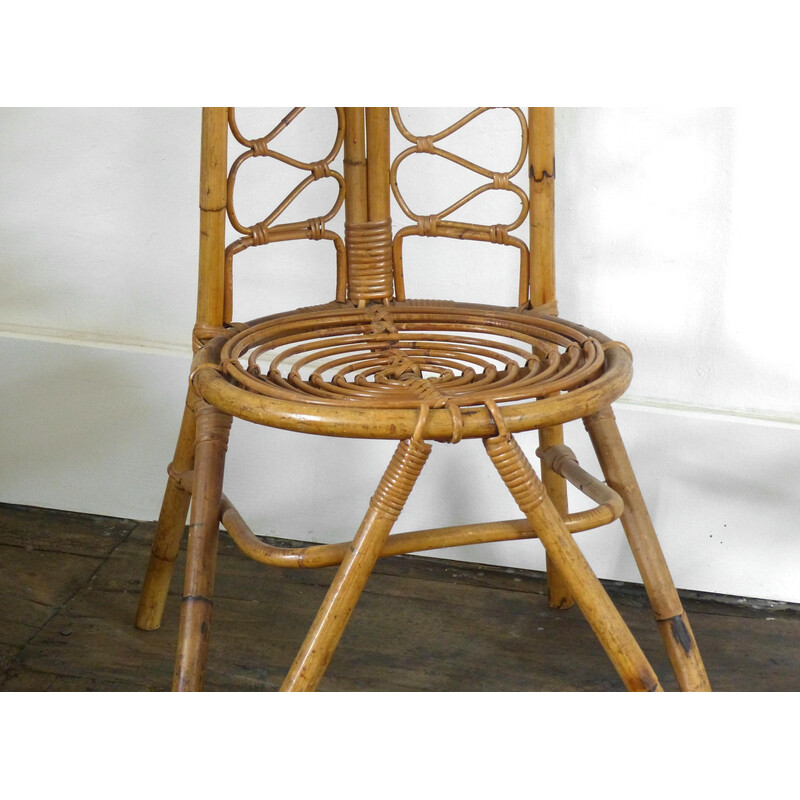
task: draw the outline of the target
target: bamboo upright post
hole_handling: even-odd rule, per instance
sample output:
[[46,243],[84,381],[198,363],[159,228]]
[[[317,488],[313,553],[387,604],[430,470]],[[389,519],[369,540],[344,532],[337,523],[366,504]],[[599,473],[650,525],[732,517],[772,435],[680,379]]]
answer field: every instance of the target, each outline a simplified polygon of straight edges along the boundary
[[141,630],[153,630],[160,627],[175,561],[179,552],[192,494],[180,484],[180,476],[193,468],[195,440],[195,417],[191,404],[194,393],[190,388],[173,460],[169,469],[169,478],[157,524],[146,574],[140,596],[135,625]]
[[647,659],[578,547],[533,469],[514,439],[501,430],[498,436],[484,439],[484,447],[521,510],[526,516],[575,596],[581,610],[628,689],[636,691],[661,691],[660,684]]
[[[544,307],[555,313],[557,308],[555,279],[554,182],[555,176],[554,109],[550,107],[533,107],[528,110],[530,211],[529,217],[530,235],[530,252],[531,302],[534,307]],[[564,579],[548,554],[546,566],[549,606],[556,608],[572,607],[574,601]],[[568,512],[567,489],[565,480],[542,462],[542,480],[553,503],[564,517]],[[563,425],[539,429],[539,440],[542,451],[550,446],[564,444]]]
[[529,108],[529,155],[530,199],[531,205],[529,222],[530,228],[531,274],[531,301],[534,307],[556,303],[554,229],[554,194],[555,164],[554,141],[554,109],[545,107]]
[[340,639],[357,601],[388,537],[432,449],[430,445],[416,437],[401,441],[370,502],[366,516],[333,581],[311,628],[282,686],[283,691],[313,691],[319,683]]
[[369,219],[368,204],[365,128],[365,116],[363,108],[349,107],[345,109],[344,175],[347,188],[345,200],[345,218],[347,224],[357,224],[365,222]]
[[[201,340],[209,337],[222,326],[224,319],[224,288],[225,230],[227,207],[227,159],[228,109],[224,107],[203,108],[201,132],[201,170],[199,192],[200,236],[195,347],[199,347]],[[192,469],[194,461],[195,420],[192,405],[198,398],[190,386],[173,460],[170,466],[170,478],[163,500],[136,618],[136,624],[140,629],[151,630],[160,626],[174,562],[178,552],[191,499],[191,493],[179,485],[178,475]]]
[[389,129],[389,107],[368,107],[365,112],[367,141],[367,179],[368,201],[368,218],[371,223],[390,219],[390,195],[389,176],[390,172]]
[[610,407],[585,419],[585,424],[608,484],[623,497],[625,508],[620,519],[646,589],[664,642],[680,687],[686,691],[709,691],[710,685],[693,633],[674,584],[615,420],[613,412]]
[[202,117],[200,203],[201,210],[196,335],[199,339],[207,338],[223,325],[224,317],[225,275],[225,230],[227,210],[227,161],[228,109],[224,107],[204,108]]
[[[553,608],[567,609],[574,604],[574,599],[566,581],[548,552],[546,552],[546,567],[548,598],[548,604]],[[541,459],[542,481],[551,501],[563,518],[568,515],[567,481],[552,469]],[[563,425],[543,427],[538,432],[541,451],[545,451],[552,446],[564,445]]]
[[392,234],[389,210],[389,145],[388,108],[347,108],[345,114],[345,177],[348,182],[345,200],[345,225],[348,277],[348,296],[362,308],[370,301],[379,301],[387,305],[394,292],[392,261]]
[[232,417],[198,399],[194,405],[196,420],[196,456],[185,575],[178,640],[178,650],[173,681],[174,691],[198,691],[202,689],[209,643],[218,543],[220,509],[225,458]]

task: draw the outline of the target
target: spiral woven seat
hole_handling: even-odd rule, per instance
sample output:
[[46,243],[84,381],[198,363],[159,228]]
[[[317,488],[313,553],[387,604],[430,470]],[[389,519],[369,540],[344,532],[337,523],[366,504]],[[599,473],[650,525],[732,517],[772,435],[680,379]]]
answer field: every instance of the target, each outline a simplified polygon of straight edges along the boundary
[[617,398],[630,382],[630,359],[625,346],[565,320],[531,311],[472,304],[416,300],[358,307],[340,302],[272,316],[234,327],[207,344],[196,356],[193,377],[197,390],[210,401],[234,415],[273,426],[303,431],[313,419],[315,433],[323,422],[331,435],[406,439],[413,430],[423,405],[432,410],[425,432],[426,438],[452,440],[490,434],[496,429],[485,404],[501,404],[510,431],[517,431],[582,417]]

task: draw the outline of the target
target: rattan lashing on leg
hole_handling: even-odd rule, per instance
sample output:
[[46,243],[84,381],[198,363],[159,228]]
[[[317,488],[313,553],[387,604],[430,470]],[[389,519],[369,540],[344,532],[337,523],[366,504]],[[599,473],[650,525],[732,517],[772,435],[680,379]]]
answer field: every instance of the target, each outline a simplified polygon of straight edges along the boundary
[[178,649],[172,688],[179,691],[196,691],[202,688],[207,657],[212,614],[224,466],[232,418],[200,400],[194,403],[197,430],[195,451],[196,463],[193,475],[193,499],[190,518],[187,560],[178,637]]
[[529,521],[610,659],[628,689],[636,691],[661,691],[660,683],[643,652],[597,578],[569,532],[542,483],[516,441],[507,431],[496,405],[491,408],[498,425],[498,435],[483,440],[487,453],[518,505]]
[[401,441],[370,502],[367,513],[355,538],[341,564],[310,630],[282,686],[283,691],[311,691],[316,688],[323,675],[362,591],[394,524],[401,512],[431,451],[431,445],[420,439],[428,409],[423,405],[420,414],[420,424],[416,433],[411,439]]

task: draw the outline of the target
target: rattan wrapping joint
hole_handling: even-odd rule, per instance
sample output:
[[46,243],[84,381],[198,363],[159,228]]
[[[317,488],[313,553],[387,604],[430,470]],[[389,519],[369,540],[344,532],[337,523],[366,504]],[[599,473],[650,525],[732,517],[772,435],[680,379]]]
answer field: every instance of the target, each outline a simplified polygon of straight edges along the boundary
[[484,445],[488,454],[506,485],[523,513],[528,515],[542,503],[546,495],[545,488],[528,461],[514,438],[507,434],[484,439]]
[[410,493],[432,449],[431,445],[423,441],[413,438],[400,442],[390,463],[370,501],[373,508],[384,517],[396,520],[401,512]]
[[385,219],[371,222],[346,223],[345,228],[348,271],[348,289],[350,299],[355,302],[387,299],[393,297],[392,239],[391,220]]

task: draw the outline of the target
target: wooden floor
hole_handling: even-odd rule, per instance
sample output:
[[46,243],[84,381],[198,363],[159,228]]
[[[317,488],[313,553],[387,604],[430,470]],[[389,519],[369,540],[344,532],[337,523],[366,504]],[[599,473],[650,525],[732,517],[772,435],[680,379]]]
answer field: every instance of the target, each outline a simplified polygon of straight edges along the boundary
[[[558,612],[547,608],[542,574],[408,556],[382,560],[371,578],[320,689],[334,691],[621,691],[620,681],[577,608]],[[154,526],[148,523],[0,504],[0,688],[6,691],[161,691],[170,687],[179,611],[180,561],[161,630],[148,633],[134,629],[133,620]],[[251,562],[222,534],[207,686],[208,691],[275,691],[294,656],[332,577],[332,569],[306,571],[273,569]],[[682,592],[713,686],[716,691],[800,691],[800,606]],[[641,587],[610,582],[606,585],[668,690],[676,687]]]

